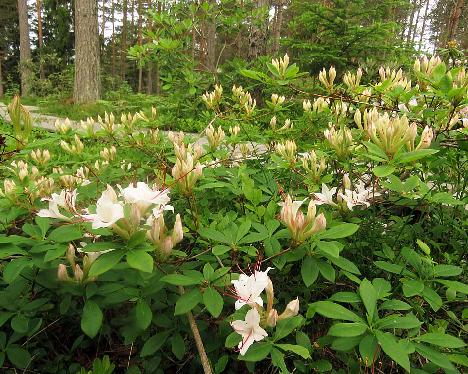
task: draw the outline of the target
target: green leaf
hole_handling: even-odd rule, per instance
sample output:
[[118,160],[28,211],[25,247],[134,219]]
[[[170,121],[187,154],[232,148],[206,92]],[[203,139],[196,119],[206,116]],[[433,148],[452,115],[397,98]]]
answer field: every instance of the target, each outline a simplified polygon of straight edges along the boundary
[[28,318],[23,315],[16,315],[16,316],[12,318],[10,322],[12,329],[16,332],[20,334],[26,334],[29,328],[29,318]]
[[380,309],[385,310],[409,310],[413,307],[407,303],[399,300],[392,299],[390,300],[385,301],[380,305]]
[[435,277],[446,277],[457,276],[461,274],[462,272],[462,268],[458,266],[450,265],[438,265],[434,266],[433,271]]
[[230,251],[231,249],[232,248],[226,245],[214,245],[212,249],[212,253],[216,256],[220,256]]
[[238,345],[242,340],[242,336],[236,332],[234,331],[235,332],[231,332],[227,337],[225,343],[225,347],[228,348],[232,348]]
[[89,272],[89,276],[92,277],[100,275],[110,270],[119,263],[124,254],[123,250],[116,250],[101,255],[94,261],[91,267]]
[[372,335],[368,335],[363,338],[359,344],[359,350],[362,360],[367,367],[371,367],[376,360],[378,356],[378,343],[376,338]]
[[394,162],[401,163],[407,163],[415,161],[422,158],[427,157],[434,154],[438,152],[439,151],[434,149],[430,149],[426,148],[428,149],[420,149],[408,152],[406,152],[394,158]]
[[352,321],[357,322],[363,322],[362,318],[357,315],[353,312],[338,304],[328,301],[319,301],[308,305],[309,307],[319,314],[325,317],[335,319]]
[[360,284],[359,289],[359,293],[362,300],[369,316],[370,320],[373,320],[375,309],[376,311],[377,294],[374,287],[372,283],[365,278]]
[[170,274],[165,276],[160,279],[163,283],[164,282],[174,285],[177,285],[186,286],[199,284],[199,280],[193,278],[182,274]]
[[163,333],[158,333],[150,337],[144,344],[141,351],[140,356],[143,357],[151,356],[152,355],[162,347],[170,334],[170,332],[161,332]]
[[380,178],[385,177],[393,173],[396,169],[393,165],[380,165],[382,166],[377,166],[373,168],[373,174]]
[[359,226],[355,224],[349,223],[344,223],[331,227],[332,228],[325,230],[327,231],[323,231],[316,236],[320,238],[321,239],[338,239],[348,237],[354,234],[359,228]]
[[171,339],[171,350],[178,360],[180,360],[184,357],[186,349],[184,340],[180,334],[175,334]]
[[239,359],[245,361],[257,362],[262,360],[268,356],[272,349],[272,345],[269,343],[263,342],[259,342],[261,343],[255,343],[249,347],[249,348],[244,356],[239,355]]
[[236,243],[237,243],[250,231],[251,225],[252,224],[250,220],[247,219],[240,225],[236,235]]
[[136,323],[139,328],[143,330],[146,330],[150,325],[152,320],[153,314],[151,309],[149,305],[144,300],[140,300],[137,304],[135,308]]
[[330,262],[342,269],[353,274],[359,275],[361,274],[358,268],[354,263],[347,259],[343,257],[340,257],[336,258],[331,256],[327,258],[331,261]]
[[303,317],[299,316],[294,316],[296,317],[293,317],[278,321],[273,339],[277,341],[287,336],[292,333],[295,329],[299,327],[303,321]]
[[310,257],[306,257],[302,262],[301,271],[302,278],[306,287],[308,287],[313,284],[316,280],[318,276],[319,272],[319,270],[317,262],[314,258]]
[[207,287],[209,288],[206,288],[203,294],[203,301],[208,311],[216,318],[221,314],[223,308],[224,302],[223,298],[222,297],[218,292],[217,290],[211,287]]
[[289,373],[286,364],[284,360],[284,354],[276,348],[272,348],[271,352],[270,353],[272,364],[280,369],[282,374],[285,373]]
[[48,239],[52,241],[61,243],[68,242],[79,239],[83,237],[83,233],[81,231],[78,226],[72,225],[65,225],[57,228],[52,231],[48,237]]
[[306,348],[299,345],[289,344],[275,344],[275,346],[283,350],[292,352],[300,356],[305,359],[307,359],[311,357],[309,352]]
[[328,335],[338,337],[353,337],[363,335],[367,331],[368,327],[367,325],[361,322],[354,322],[350,323],[337,323],[331,326],[328,332]]
[[427,286],[425,286],[423,291],[422,294],[423,297],[429,304],[434,311],[438,311],[442,306],[443,302],[441,298],[436,291],[431,288]]
[[101,310],[95,302],[91,300],[87,300],[85,303],[81,319],[81,328],[83,332],[91,338],[95,337],[101,327],[103,319],[103,315]]
[[449,370],[455,370],[455,368],[446,355],[431,348],[422,344],[415,344],[416,351],[423,356],[435,364],[442,368]]
[[67,250],[67,246],[62,244],[63,245],[58,245],[56,244],[54,249],[48,249],[44,257],[44,262],[48,262],[56,259],[63,256]]
[[451,335],[442,333],[427,333],[414,338],[415,340],[447,348],[461,348],[467,345],[460,339]]
[[335,258],[338,258],[341,250],[342,250],[343,246],[342,244],[337,242],[331,241],[332,242],[322,241],[318,241],[317,243],[317,247],[323,252],[328,255]]
[[410,370],[410,364],[408,355],[402,347],[397,341],[394,335],[376,330],[375,335],[382,349],[388,356],[402,367],[409,372]]
[[29,258],[23,257],[22,258],[14,259],[7,263],[3,269],[3,280],[8,283],[11,283],[20,275],[24,268],[31,266],[32,263],[30,262]]
[[381,319],[376,323],[376,327],[380,329],[406,329],[419,328],[422,324],[414,315],[410,314],[404,316],[393,315],[387,316]]
[[151,273],[153,270],[153,263],[154,261],[151,255],[146,252],[142,250],[132,250],[127,253],[126,258],[128,265],[133,268],[144,272]]
[[6,353],[9,360],[14,366],[19,368],[22,369],[27,368],[31,361],[31,356],[29,352],[25,349],[22,348],[15,344],[16,345],[11,345],[6,349]]
[[416,280],[407,280],[403,282],[403,292],[406,297],[411,297],[417,295],[421,295],[422,292],[424,288],[424,284],[420,281]]
[[334,282],[335,280],[335,270],[328,262],[320,260],[319,262],[318,260],[318,264],[320,272],[325,279],[331,282]]
[[196,288],[180,296],[176,303],[175,308],[175,315],[179,315],[184,314],[190,311],[201,302],[202,297],[198,288]]
[[200,235],[208,239],[226,244],[231,244],[231,241],[225,235],[211,227],[207,227],[203,228],[200,228],[198,231]]
[[204,278],[206,281],[210,281],[212,278],[214,274],[214,270],[210,263],[206,263],[203,268],[203,274]]

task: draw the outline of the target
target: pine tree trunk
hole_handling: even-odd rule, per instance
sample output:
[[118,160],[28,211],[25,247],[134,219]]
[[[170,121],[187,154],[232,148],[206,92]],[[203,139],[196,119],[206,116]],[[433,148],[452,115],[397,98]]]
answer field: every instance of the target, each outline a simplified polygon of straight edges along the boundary
[[450,42],[450,41],[454,40],[457,29],[464,5],[464,0],[457,0],[455,5],[452,9],[450,18],[448,26],[448,30],[446,39],[446,43]]
[[111,68],[111,73],[114,78],[115,76],[116,68],[115,70],[116,62],[116,56],[115,35],[115,7],[114,0],[110,0],[112,1],[111,9],[112,15],[112,34],[111,39],[112,47]]
[[418,10],[416,16],[416,18],[414,22],[412,34],[411,38],[411,42],[414,44],[416,37],[418,27],[422,5],[422,0],[420,0],[417,6],[418,6]]
[[422,29],[421,30],[421,35],[418,48],[419,52],[422,48],[422,43],[423,43],[426,26],[428,13],[429,9],[430,1],[428,0],[426,0],[426,4],[425,11],[423,17]]
[[38,33],[38,37],[39,59],[39,75],[41,80],[45,79],[44,66],[43,67],[42,56],[43,38],[42,21],[41,4],[41,0],[36,0],[37,23]]
[[[206,43],[206,67],[210,72],[214,73],[216,69],[216,20],[214,15],[210,14],[205,25]],[[208,0],[211,6],[210,8],[212,12],[214,12],[213,8],[217,5],[215,0]]]
[[2,71],[3,55],[2,51],[0,49],[0,97],[2,97],[4,93],[3,86],[3,75]]
[[20,61],[21,83],[21,92],[23,96],[28,96],[30,93],[30,91],[32,72],[30,68],[31,60],[31,52],[29,30],[28,10],[27,5],[27,0],[18,0],[18,14],[19,18],[20,40]]
[[277,54],[279,50],[281,33],[282,29],[283,13],[283,0],[277,0],[275,13],[275,17],[274,30],[273,37],[272,54],[275,55]]
[[[138,45],[141,46],[142,44],[142,0],[138,0]],[[142,67],[140,63],[138,66],[138,92],[142,92],[142,80],[143,76],[142,71]]]
[[406,38],[406,43],[409,43],[411,39],[411,32],[412,30],[414,17],[416,12],[415,13],[416,7],[416,0],[413,0],[412,8],[411,11],[411,15],[408,24],[407,28],[408,32]]
[[126,60],[127,38],[127,18],[128,4],[128,0],[123,0],[123,11],[122,38],[121,43],[120,66],[120,75],[122,80],[125,80],[126,70]]
[[106,0],[102,0],[102,15],[101,32],[101,36],[104,46],[105,35],[106,17],[106,10],[105,3],[106,5]]
[[251,29],[250,30],[249,43],[248,60],[251,61],[255,59],[261,55],[265,54],[266,48],[267,31],[268,21],[268,10],[269,0],[257,0],[257,8],[263,10],[262,15],[260,19],[252,19]]
[[80,0],[75,2],[75,71],[74,94],[74,101],[78,104],[96,101],[100,96],[100,59],[99,42],[98,11],[97,0]]

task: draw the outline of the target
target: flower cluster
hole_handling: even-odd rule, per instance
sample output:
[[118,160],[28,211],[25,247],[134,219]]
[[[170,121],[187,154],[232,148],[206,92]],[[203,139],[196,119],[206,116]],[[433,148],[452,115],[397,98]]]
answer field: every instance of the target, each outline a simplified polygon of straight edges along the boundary
[[220,125],[216,130],[211,124],[205,129],[205,131],[209,144],[210,150],[215,151],[222,143],[225,138],[225,133],[221,127]]
[[92,229],[108,228],[118,235],[125,239],[129,239],[135,232],[139,231],[142,220],[148,227],[147,236],[154,245],[156,249],[166,256],[170,254],[173,247],[183,239],[182,223],[179,215],[176,216],[176,223],[171,235],[167,235],[168,230],[164,221],[163,212],[167,210],[175,211],[169,203],[169,190],[152,187],[143,182],[138,182],[125,188],[118,186],[120,193],[118,194],[109,184],[97,201],[94,209],[87,208],[82,212],[78,212],[76,205],[76,198],[78,194],[76,190],[62,190],[59,194],[53,193],[51,197],[42,200],[48,201],[48,208],[40,210],[37,215],[41,217],[46,217],[69,221],[77,219],[91,223]]
[[201,177],[203,168],[200,162],[198,162],[199,158],[203,155],[203,151],[198,144],[192,145],[190,144],[186,146],[182,141],[174,136],[174,150],[176,158],[176,163],[172,170],[172,176],[183,194],[190,195],[197,180]]
[[333,91],[334,81],[336,77],[336,71],[334,67],[330,67],[327,75],[327,72],[325,68],[319,73],[319,80],[328,91],[331,92]]
[[306,200],[298,201],[293,201],[291,197],[288,194],[285,201],[279,204],[282,206],[280,214],[280,219],[289,229],[294,244],[300,244],[309,238],[314,234],[325,229],[326,225],[326,219],[323,213],[316,216],[316,206],[315,202],[311,200],[308,206],[307,214],[305,217],[300,208],[305,201]]
[[[255,342],[263,340],[268,334],[264,327],[276,327],[277,321],[296,316],[299,311],[299,300],[297,298],[288,303],[283,313],[279,315],[276,309],[273,308],[274,296],[273,285],[268,273],[272,268],[267,268],[264,272],[257,269],[250,275],[244,274],[240,274],[239,279],[232,281],[233,287],[233,296],[237,299],[235,303],[235,310],[241,309],[244,305],[250,308],[246,314],[244,320],[236,320],[231,323],[232,328],[243,337],[238,346],[241,355],[245,355],[250,346]],[[265,290],[267,298],[267,307],[263,308],[264,303],[261,295]]]

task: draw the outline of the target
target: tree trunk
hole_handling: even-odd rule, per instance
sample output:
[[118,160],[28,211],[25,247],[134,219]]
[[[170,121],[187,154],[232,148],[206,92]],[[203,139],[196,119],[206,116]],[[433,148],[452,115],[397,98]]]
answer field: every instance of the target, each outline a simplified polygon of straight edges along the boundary
[[411,32],[412,30],[414,17],[416,12],[415,13],[416,7],[416,0],[412,0],[414,1],[412,5],[411,14],[408,24],[407,28],[406,43],[409,43],[411,39]]
[[102,18],[101,31],[101,35],[103,43],[104,46],[105,35],[106,17],[106,10],[105,3],[106,5],[106,0],[102,0]]
[[451,14],[448,26],[448,30],[446,39],[446,43],[450,42],[450,41],[454,40],[457,29],[464,5],[464,0],[457,0],[454,8],[452,8]]
[[97,0],[80,0],[75,2],[75,70],[74,93],[74,101],[78,104],[96,101],[100,96],[100,62],[99,39],[98,17]]
[[426,4],[425,11],[423,17],[422,29],[421,30],[421,35],[419,43],[418,50],[421,51],[424,37],[426,26],[428,13],[430,2],[429,0],[426,0]]
[[[141,46],[142,44],[142,0],[138,0],[138,45]],[[140,63],[138,65],[138,92],[142,92],[142,80],[143,76],[142,73],[142,67]]]
[[418,32],[418,27],[422,5],[422,0],[416,5],[418,6],[418,10],[416,16],[416,18],[414,22],[412,34],[411,38],[411,42],[414,44],[416,38],[417,30]]
[[20,61],[21,83],[21,92],[23,96],[28,96],[30,93],[30,91],[32,72],[30,68],[31,60],[31,52],[29,30],[28,10],[27,5],[27,0],[18,0],[18,14],[19,18],[20,40]]
[[39,75],[41,80],[45,79],[44,67],[43,64],[42,58],[43,36],[42,23],[41,4],[41,0],[36,0],[37,23],[38,31],[38,37],[39,59]]
[[128,0],[123,0],[123,19],[121,41],[120,67],[120,71],[121,79],[125,81],[126,69],[126,59],[127,37],[127,18],[128,4]]
[[248,60],[251,61],[255,59],[261,55],[265,54],[266,48],[267,31],[268,21],[268,10],[269,0],[257,0],[257,8],[263,10],[262,14],[260,19],[252,19],[252,22],[250,30],[249,43]]
[[2,97],[4,93],[3,88],[3,76],[2,71],[3,55],[1,50],[0,53],[0,97]]
[[278,53],[280,44],[281,33],[282,29],[283,13],[283,0],[277,0],[276,6],[275,17],[274,30],[273,37],[272,54],[275,55]]
[[210,10],[211,14],[208,15],[207,20],[205,25],[206,43],[206,67],[210,72],[214,73],[216,69],[216,19],[214,13],[214,8],[216,5],[216,0],[208,0],[210,4]]
[[112,15],[112,34],[111,38],[112,48],[111,67],[111,73],[114,78],[115,76],[116,49],[115,42],[115,7],[114,0],[110,0],[112,1],[111,9]]

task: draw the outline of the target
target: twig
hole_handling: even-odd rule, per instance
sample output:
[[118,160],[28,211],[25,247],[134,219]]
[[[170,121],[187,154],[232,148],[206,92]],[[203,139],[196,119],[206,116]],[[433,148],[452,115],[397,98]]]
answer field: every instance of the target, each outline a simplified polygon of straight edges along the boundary
[[[203,368],[205,374],[211,374],[213,373],[210,362],[207,356],[201,336],[198,327],[193,315],[190,311],[186,313],[194,338]],[[179,286],[179,291],[182,296],[186,292],[182,286]]]

